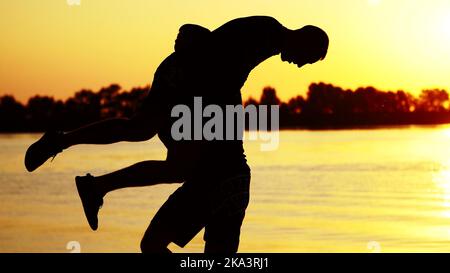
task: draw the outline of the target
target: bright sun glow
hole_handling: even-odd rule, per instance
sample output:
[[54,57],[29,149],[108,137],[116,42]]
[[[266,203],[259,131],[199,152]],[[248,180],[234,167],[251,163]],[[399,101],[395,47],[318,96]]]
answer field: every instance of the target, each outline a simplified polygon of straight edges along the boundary
[[450,11],[448,14],[441,16],[443,17],[439,20],[439,24],[438,29],[440,33],[439,33],[442,37],[447,43],[450,42]]
[[368,0],[369,5],[374,6],[376,6],[380,4],[381,2],[381,0]]
[[231,19],[247,15],[263,14],[273,16],[287,27],[296,28],[306,24],[313,24],[323,28],[329,33],[331,44],[326,60],[299,70],[294,66],[283,63],[276,57],[263,63],[253,71],[243,89],[243,98],[260,96],[262,88],[267,85],[274,86],[282,99],[287,100],[294,96],[306,94],[309,83],[323,81],[351,89],[370,85],[384,91],[401,89],[417,95],[423,89],[437,87],[450,90],[450,4],[450,0],[348,0],[344,1],[328,0],[291,0],[269,1],[254,0],[234,1],[221,0],[173,1],[122,1],[114,0],[82,1],[80,6],[67,5],[64,1],[36,1],[0,1],[0,27],[4,43],[0,43],[0,95],[11,94],[23,101],[36,94],[51,95],[61,99],[66,98],[82,88],[98,89],[111,83],[120,83],[124,89],[149,84],[158,65],[173,49],[173,43],[179,27],[186,23],[195,23],[213,29]]
[[450,138],[450,128],[446,128],[448,129],[442,130],[442,134],[447,137]]

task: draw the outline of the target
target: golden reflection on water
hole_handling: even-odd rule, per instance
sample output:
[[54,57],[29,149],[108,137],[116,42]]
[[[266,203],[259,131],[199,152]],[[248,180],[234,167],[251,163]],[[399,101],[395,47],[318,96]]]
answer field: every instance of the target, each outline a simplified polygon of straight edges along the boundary
[[442,216],[445,217],[450,218],[450,171],[448,168],[448,164],[446,167],[441,170],[434,173],[433,177],[433,181],[436,185],[437,189],[438,188],[442,195],[442,207],[446,209],[442,212]]
[[[368,246],[378,242],[381,252],[450,252],[450,126],[432,127],[408,127],[368,130],[312,131],[280,131],[280,145],[276,151],[260,152],[260,142],[245,142],[246,153],[252,170],[251,202],[242,229],[240,252],[370,252]],[[139,252],[139,241],[151,218],[176,186],[170,185],[122,190],[108,195],[100,215],[100,230],[92,233],[87,226],[73,182],[73,176],[89,172],[97,175],[147,159],[164,159],[165,153],[163,146],[156,140],[145,143],[124,143],[107,146],[79,146],[65,153],[33,174],[26,173],[22,165],[24,150],[38,135],[0,135],[1,162],[0,169],[0,252],[66,252],[66,242],[80,240],[83,252]],[[171,248],[177,251],[201,252],[203,245],[201,233],[185,249]]]

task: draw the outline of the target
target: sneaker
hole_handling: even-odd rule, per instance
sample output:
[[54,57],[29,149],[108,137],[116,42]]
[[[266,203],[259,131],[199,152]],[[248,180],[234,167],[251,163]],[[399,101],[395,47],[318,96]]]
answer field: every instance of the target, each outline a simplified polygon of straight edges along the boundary
[[47,131],[39,140],[31,145],[26,152],[24,163],[26,168],[30,172],[32,172],[46,162],[49,158],[54,157],[63,150],[60,143],[60,138],[63,132],[53,131]]
[[78,176],[75,178],[77,190],[81,200],[85,215],[90,226],[93,231],[97,230],[98,226],[98,210],[102,207],[103,203],[103,198],[95,190],[93,186],[93,175],[88,174],[82,177]]

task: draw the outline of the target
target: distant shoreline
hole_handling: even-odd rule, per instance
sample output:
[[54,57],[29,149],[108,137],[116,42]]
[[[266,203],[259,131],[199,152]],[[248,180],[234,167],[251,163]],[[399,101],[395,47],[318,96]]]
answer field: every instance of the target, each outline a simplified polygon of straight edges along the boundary
[[[403,124],[373,124],[353,126],[350,125],[346,126],[313,126],[311,127],[301,126],[283,127],[278,130],[280,131],[330,131],[353,130],[370,130],[393,129],[403,129],[415,127],[422,128],[430,128],[442,126],[446,125],[450,125],[450,121],[445,123],[435,123],[425,124],[421,123]],[[34,134],[43,133],[46,131],[0,131],[0,135],[15,134]],[[244,131],[249,132],[249,129]]]
[[[305,97],[299,95],[284,102],[279,99],[274,88],[265,86],[259,100],[249,98],[244,102],[244,106],[252,105],[259,106],[279,105],[279,129],[284,130],[326,130],[387,128],[395,126],[428,125],[450,124],[450,95],[444,90],[435,89],[425,90],[418,96],[414,96],[404,91],[381,91],[371,87],[362,87],[355,90],[345,90],[332,84],[320,83],[312,83],[309,87]],[[45,96],[37,96],[30,98],[27,104],[20,103],[12,96],[0,96],[0,133],[41,132],[51,129],[66,131],[72,130],[93,122],[110,118],[131,118],[142,107],[149,90],[149,86],[137,87],[128,91],[124,90],[117,84],[112,84],[95,92],[91,90],[81,90],[65,101],[61,101]]]

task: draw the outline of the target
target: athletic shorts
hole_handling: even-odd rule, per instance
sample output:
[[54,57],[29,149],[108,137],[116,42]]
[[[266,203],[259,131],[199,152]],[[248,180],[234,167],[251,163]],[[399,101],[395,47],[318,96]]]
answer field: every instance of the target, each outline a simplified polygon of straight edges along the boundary
[[205,228],[204,240],[208,243],[216,242],[219,244],[236,244],[236,252],[239,242],[240,230],[249,201],[250,175],[246,174],[244,175],[239,175],[220,181],[207,181],[199,183],[196,181],[187,181],[172,194],[159,210],[152,220],[146,233],[153,233],[154,236],[161,236],[168,241],[172,242],[183,248],[189,242],[200,232],[202,228]]

